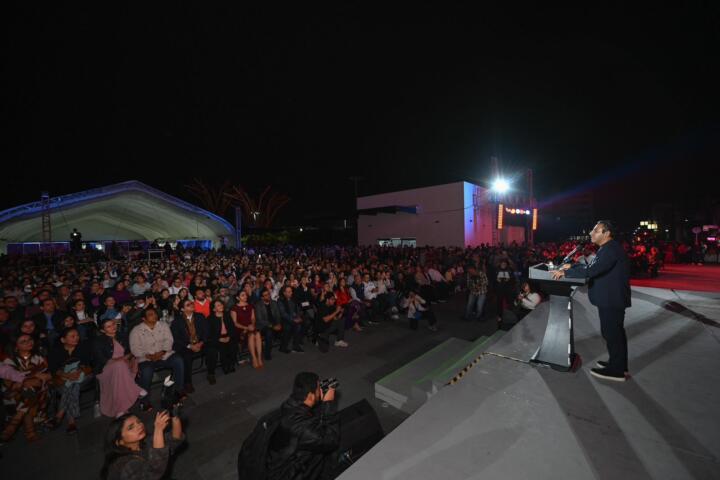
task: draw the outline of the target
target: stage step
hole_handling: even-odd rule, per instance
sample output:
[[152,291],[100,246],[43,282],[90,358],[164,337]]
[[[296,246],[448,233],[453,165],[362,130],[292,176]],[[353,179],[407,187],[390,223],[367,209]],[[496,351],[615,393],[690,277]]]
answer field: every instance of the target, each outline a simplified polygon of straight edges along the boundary
[[446,368],[436,370],[432,375],[424,377],[421,381],[426,381],[431,380],[433,385],[437,390],[444,386],[463,369],[475,360],[482,352],[487,351],[489,347],[499,340],[507,332],[499,330],[489,336],[482,336],[472,343],[471,347],[459,358],[455,361],[447,365]]
[[459,362],[471,351],[477,348],[477,342],[472,342],[452,337],[375,383],[375,397],[395,407],[408,413],[412,413],[423,404],[441,387],[436,386],[433,381]]

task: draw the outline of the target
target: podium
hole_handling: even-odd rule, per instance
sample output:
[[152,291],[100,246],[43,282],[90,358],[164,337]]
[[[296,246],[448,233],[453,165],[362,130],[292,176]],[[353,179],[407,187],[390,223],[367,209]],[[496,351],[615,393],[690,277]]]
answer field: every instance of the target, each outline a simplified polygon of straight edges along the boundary
[[572,367],[575,356],[573,332],[573,296],[577,287],[586,284],[587,280],[583,278],[562,278],[555,281],[552,277],[553,268],[548,264],[542,263],[529,268],[529,279],[538,284],[541,291],[549,296],[549,309],[547,326],[542,343],[531,359],[532,363],[544,364],[561,371],[569,371]]

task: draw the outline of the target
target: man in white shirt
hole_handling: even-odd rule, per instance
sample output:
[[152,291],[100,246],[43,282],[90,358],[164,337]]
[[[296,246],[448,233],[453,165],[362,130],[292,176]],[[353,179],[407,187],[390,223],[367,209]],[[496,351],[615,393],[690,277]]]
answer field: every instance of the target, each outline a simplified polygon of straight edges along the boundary
[[141,274],[136,276],[136,283],[133,284],[131,288],[131,293],[135,296],[140,296],[144,294],[149,290],[151,290],[151,285],[147,283],[144,275]]
[[[132,354],[137,358],[139,365],[140,379],[137,384],[144,390],[149,393],[154,372],[156,369],[171,368],[176,387],[184,378],[184,365],[181,357],[172,351],[173,337],[169,326],[163,322],[158,322],[159,317],[156,311],[151,308],[143,311],[142,316],[142,323],[138,324],[130,333],[129,341]],[[153,409],[147,397],[141,397],[140,407],[143,412]]]

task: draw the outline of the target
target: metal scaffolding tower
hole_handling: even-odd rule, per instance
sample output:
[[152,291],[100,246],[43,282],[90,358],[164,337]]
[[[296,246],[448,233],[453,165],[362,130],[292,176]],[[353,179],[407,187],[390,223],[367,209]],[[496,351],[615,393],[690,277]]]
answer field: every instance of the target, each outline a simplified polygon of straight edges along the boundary
[[48,243],[52,242],[52,232],[50,212],[50,198],[48,192],[42,192],[41,195],[42,228],[42,243]]

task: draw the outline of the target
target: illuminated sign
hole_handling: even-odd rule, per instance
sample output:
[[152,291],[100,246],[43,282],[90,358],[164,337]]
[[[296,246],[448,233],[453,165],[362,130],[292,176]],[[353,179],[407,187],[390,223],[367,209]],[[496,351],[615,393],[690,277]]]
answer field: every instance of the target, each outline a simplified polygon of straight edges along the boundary
[[528,209],[520,208],[516,208],[504,207],[505,214],[506,213],[507,213],[515,215],[530,215],[531,211]]
[[504,208],[503,204],[499,204],[498,207],[498,219],[497,228],[502,230],[503,226],[503,220]]

